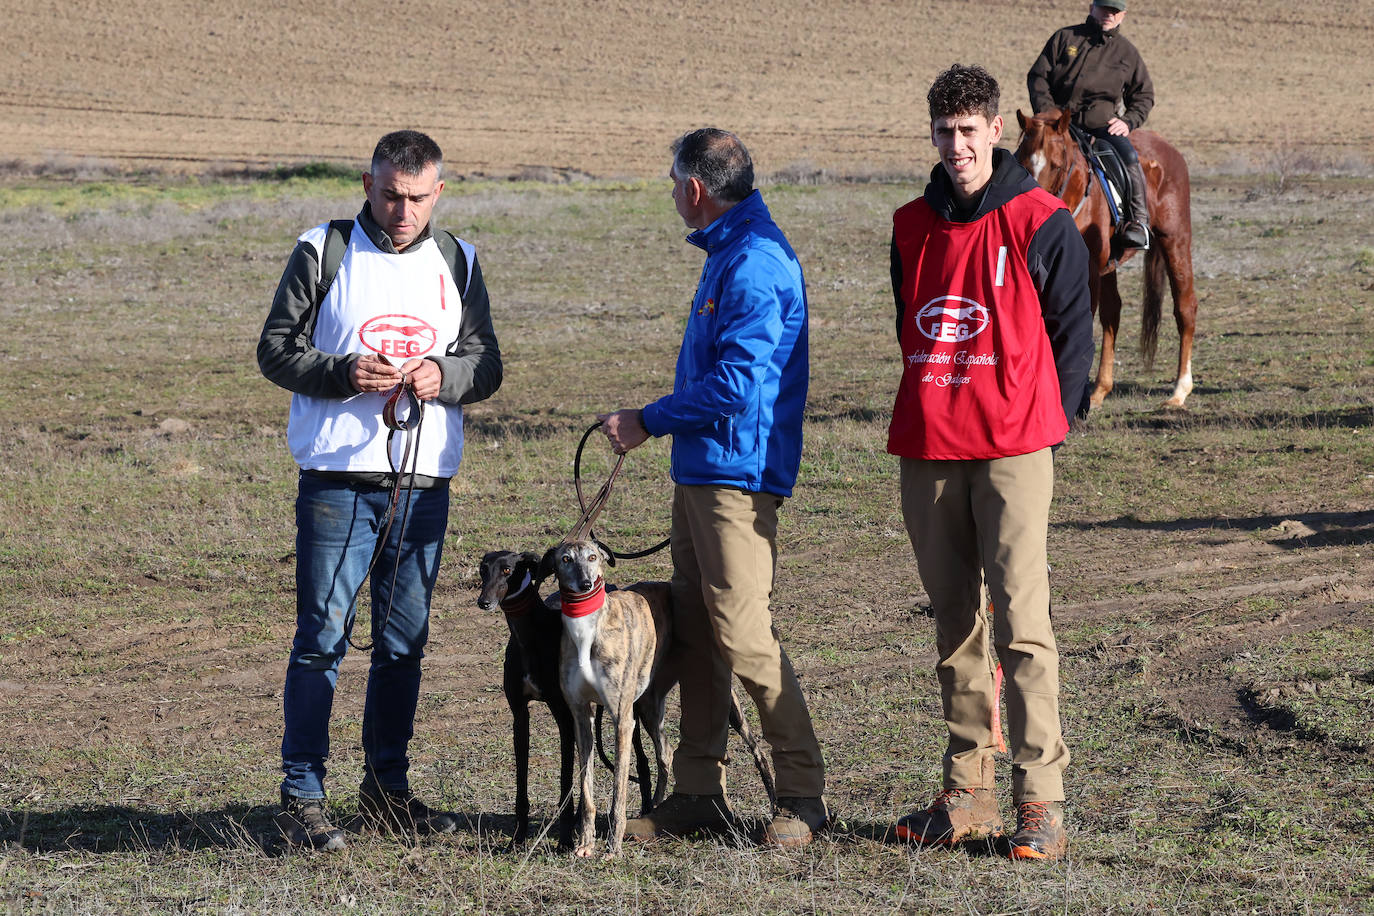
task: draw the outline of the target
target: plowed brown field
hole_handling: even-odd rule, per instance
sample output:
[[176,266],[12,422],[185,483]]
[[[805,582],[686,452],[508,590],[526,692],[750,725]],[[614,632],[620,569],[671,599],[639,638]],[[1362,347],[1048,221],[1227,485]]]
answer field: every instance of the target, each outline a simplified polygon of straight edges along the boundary
[[[915,0],[903,3],[826,0],[699,5],[656,1],[550,3],[515,0],[382,2],[361,13],[350,3],[253,0],[214,4],[190,0],[33,4],[4,0],[0,8],[5,36],[0,71],[0,158],[24,164],[91,159],[109,166],[184,170],[362,159],[380,133],[403,125],[428,130],[444,145],[452,171],[502,175],[542,166],[602,176],[640,176],[660,173],[666,144],[681,130],[709,122],[741,132],[765,172],[809,166],[853,174],[926,171],[924,91],[935,72],[954,61],[982,63],[1003,82],[1005,113],[1026,103],[1024,73],[1052,29],[1081,19],[1087,3],[1014,0]],[[1264,0],[1204,4],[1179,0],[1133,2],[1123,31],[1143,50],[1156,84],[1158,105],[1149,125],[1175,141],[1197,164],[1257,163],[1278,146],[1300,146],[1330,162],[1367,161],[1374,149],[1374,2],[1306,5]]]

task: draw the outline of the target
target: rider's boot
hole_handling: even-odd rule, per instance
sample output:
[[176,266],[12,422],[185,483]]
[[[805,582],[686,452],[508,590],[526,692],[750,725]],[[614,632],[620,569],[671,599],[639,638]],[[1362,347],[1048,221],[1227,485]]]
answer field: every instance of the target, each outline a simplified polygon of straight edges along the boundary
[[1118,228],[1117,236],[1123,248],[1147,249],[1149,245],[1149,217],[1146,199],[1146,184],[1141,163],[1137,160],[1124,164],[1129,188],[1130,199],[1127,210]]

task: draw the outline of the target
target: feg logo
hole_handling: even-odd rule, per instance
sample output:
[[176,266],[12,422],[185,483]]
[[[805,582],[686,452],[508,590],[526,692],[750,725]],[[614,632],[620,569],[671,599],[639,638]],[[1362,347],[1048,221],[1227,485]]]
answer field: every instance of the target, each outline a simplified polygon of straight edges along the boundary
[[989,312],[984,306],[972,300],[956,296],[948,295],[935,298],[920,309],[915,318],[916,328],[926,337],[934,341],[957,342],[969,340],[985,330],[990,322]]
[[437,344],[437,330],[421,319],[405,315],[391,314],[374,317],[365,322],[358,332],[361,343],[369,349],[389,358],[395,357],[402,362],[428,354]]

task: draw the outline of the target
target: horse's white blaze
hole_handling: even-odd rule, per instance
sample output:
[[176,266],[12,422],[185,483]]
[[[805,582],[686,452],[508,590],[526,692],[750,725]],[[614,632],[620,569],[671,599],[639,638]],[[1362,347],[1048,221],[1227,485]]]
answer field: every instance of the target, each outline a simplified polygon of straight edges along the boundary
[[1047,163],[1043,153],[1037,151],[1030,156],[1030,171],[1033,177],[1038,181],[1041,174],[1045,168]]

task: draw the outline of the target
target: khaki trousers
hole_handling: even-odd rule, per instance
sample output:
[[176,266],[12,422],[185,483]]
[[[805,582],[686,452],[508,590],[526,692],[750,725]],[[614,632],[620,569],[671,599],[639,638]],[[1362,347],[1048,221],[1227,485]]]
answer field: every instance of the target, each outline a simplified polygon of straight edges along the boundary
[[825,787],[822,756],[796,675],[774,632],[769,607],[776,560],[777,513],[783,498],[726,487],[678,485],[674,491],[671,534],[674,614],[672,661],[680,675],[681,719],[680,740],[674,760],[675,791],[693,794],[724,793],[731,675],[737,675],[757,707],[764,737],[771,744],[778,796],[820,797]]
[[989,460],[937,461],[901,459],[902,510],[922,581],[934,610],[939,658],[937,673],[950,737],[944,760],[945,788],[993,788],[987,780],[995,743],[989,719],[994,696],[993,668],[987,652],[988,628],[983,599],[984,584],[992,604],[992,641],[1004,670],[1014,801],[1064,801],[1063,774],[1071,757],[1062,737],[1058,705],[1058,655],[1050,619],[1046,540],[1053,481],[1053,458],[1048,448],[1026,455]]

